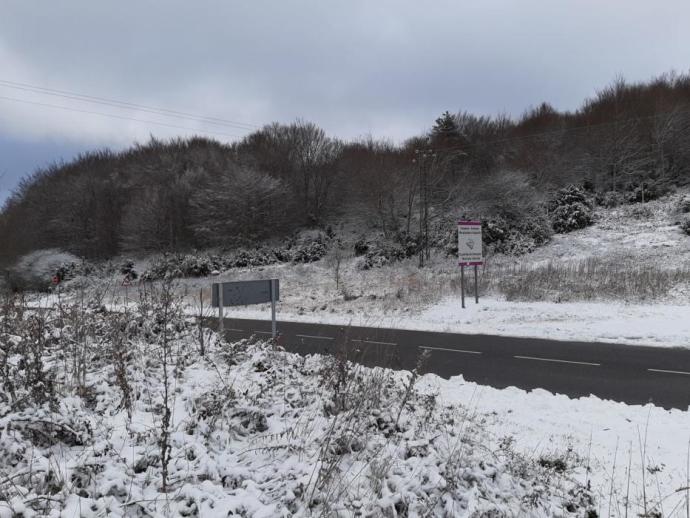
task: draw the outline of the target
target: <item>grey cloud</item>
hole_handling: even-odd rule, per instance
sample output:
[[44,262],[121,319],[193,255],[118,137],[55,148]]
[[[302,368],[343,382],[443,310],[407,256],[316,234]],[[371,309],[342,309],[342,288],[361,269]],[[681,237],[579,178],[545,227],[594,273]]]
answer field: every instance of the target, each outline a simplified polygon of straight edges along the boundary
[[[538,1],[534,0],[438,1],[261,1],[140,1],[96,2],[88,0],[41,3],[11,0],[4,2],[0,19],[0,61],[5,61],[0,78],[191,111],[257,124],[300,117],[315,121],[331,133],[348,139],[366,133],[398,140],[428,128],[438,114],[447,109],[489,114],[507,112],[517,116],[527,107],[546,100],[561,109],[575,109],[581,101],[620,74],[632,80],[645,79],[671,69],[688,70],[690,4],[686,1],[598,0]],[[169,137],[175,130],[27,106],[12,106],[0,100],[0,134],[20,138],[46,138],[53,134],[74,144],[122,144],[152,133]],[[34,97],[0,88],[0,95]],[[52,99],[52,103],[74,105],[66,101]]]

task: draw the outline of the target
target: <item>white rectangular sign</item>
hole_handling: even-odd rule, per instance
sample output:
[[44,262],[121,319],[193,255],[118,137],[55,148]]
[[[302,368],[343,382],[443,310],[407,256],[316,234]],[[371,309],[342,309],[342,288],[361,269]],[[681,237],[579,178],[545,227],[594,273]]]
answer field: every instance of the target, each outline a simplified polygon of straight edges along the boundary
[[482,242],[482,227],[480,221],[458,221],[458,242],[459,266],[470,266],[483,265],[484,261]]

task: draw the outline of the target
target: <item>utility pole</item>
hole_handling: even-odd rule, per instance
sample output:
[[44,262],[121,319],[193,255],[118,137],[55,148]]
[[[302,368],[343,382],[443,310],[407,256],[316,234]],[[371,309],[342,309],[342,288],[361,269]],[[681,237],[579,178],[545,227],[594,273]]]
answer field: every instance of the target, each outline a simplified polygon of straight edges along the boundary
[[430,147],[426,149],[415,149],[415,158],[412,160],[417,163],[418,167],[419,191],[419,268],[423,267],[425,259],[430,260],[429,233],[429,170],[433,165],[436,155]]

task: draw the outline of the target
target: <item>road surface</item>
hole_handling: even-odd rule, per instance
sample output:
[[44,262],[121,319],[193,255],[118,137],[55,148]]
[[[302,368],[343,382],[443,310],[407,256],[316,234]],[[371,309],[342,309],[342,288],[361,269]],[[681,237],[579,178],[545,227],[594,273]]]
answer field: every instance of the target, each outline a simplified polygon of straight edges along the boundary
[[[539,388],[571,397],[592,396],[633,404],[652,403],[661,407],[688,410],[690,403],[690,349],[649,347],[602,343],[573,342],[541,339],[483,335],[468,335],[427,331],[418,331],[288,322],[278,322],[279,342],[286,350],[302,354],[343,352],[351,359],[367,365],[378,365],[398,369],[413,369],[422,350],[431,352],[423,371],[435,373],[445,378],[460,374],[467,380],[498,388],[513,386],[527,390]],[[227,339],[238,339],[254,335],[271,338],[271,321],[226,318],[223,322]],[[209,319],[209,324],[217,328],[217,319]]]

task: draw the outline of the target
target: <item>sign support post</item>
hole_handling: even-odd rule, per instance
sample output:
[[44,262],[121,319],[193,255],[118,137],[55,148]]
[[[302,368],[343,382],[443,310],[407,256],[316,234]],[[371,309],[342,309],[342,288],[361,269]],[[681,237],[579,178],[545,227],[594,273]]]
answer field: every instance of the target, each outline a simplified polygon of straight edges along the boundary
[[270,282],[271,300],[271,307],[272,329],[272,338],[275,340],[277,336],[276,307],[276,294],[277,290],[276,288],[277,280],[273,278]]
[[223,311],[224,305],[223,296],[223,292],[222,283],[217,285],[218,292],[218,296],[219,318],[219,331],[222,337],[224,331],[224,318]]
[[474,281],[475,287],[474,285],[475,295],[475,303],[478,304],[478,266],[474,264]]
[[474,266],[474,288],[475,302],[477,305],[479,300],[478,293],[478,266],[484,264],[483,250],[482,231],[481,221],[458,221],[458,263],[461,269],[461,296],[462,308],[465,309],[465,285],[464,266]]

